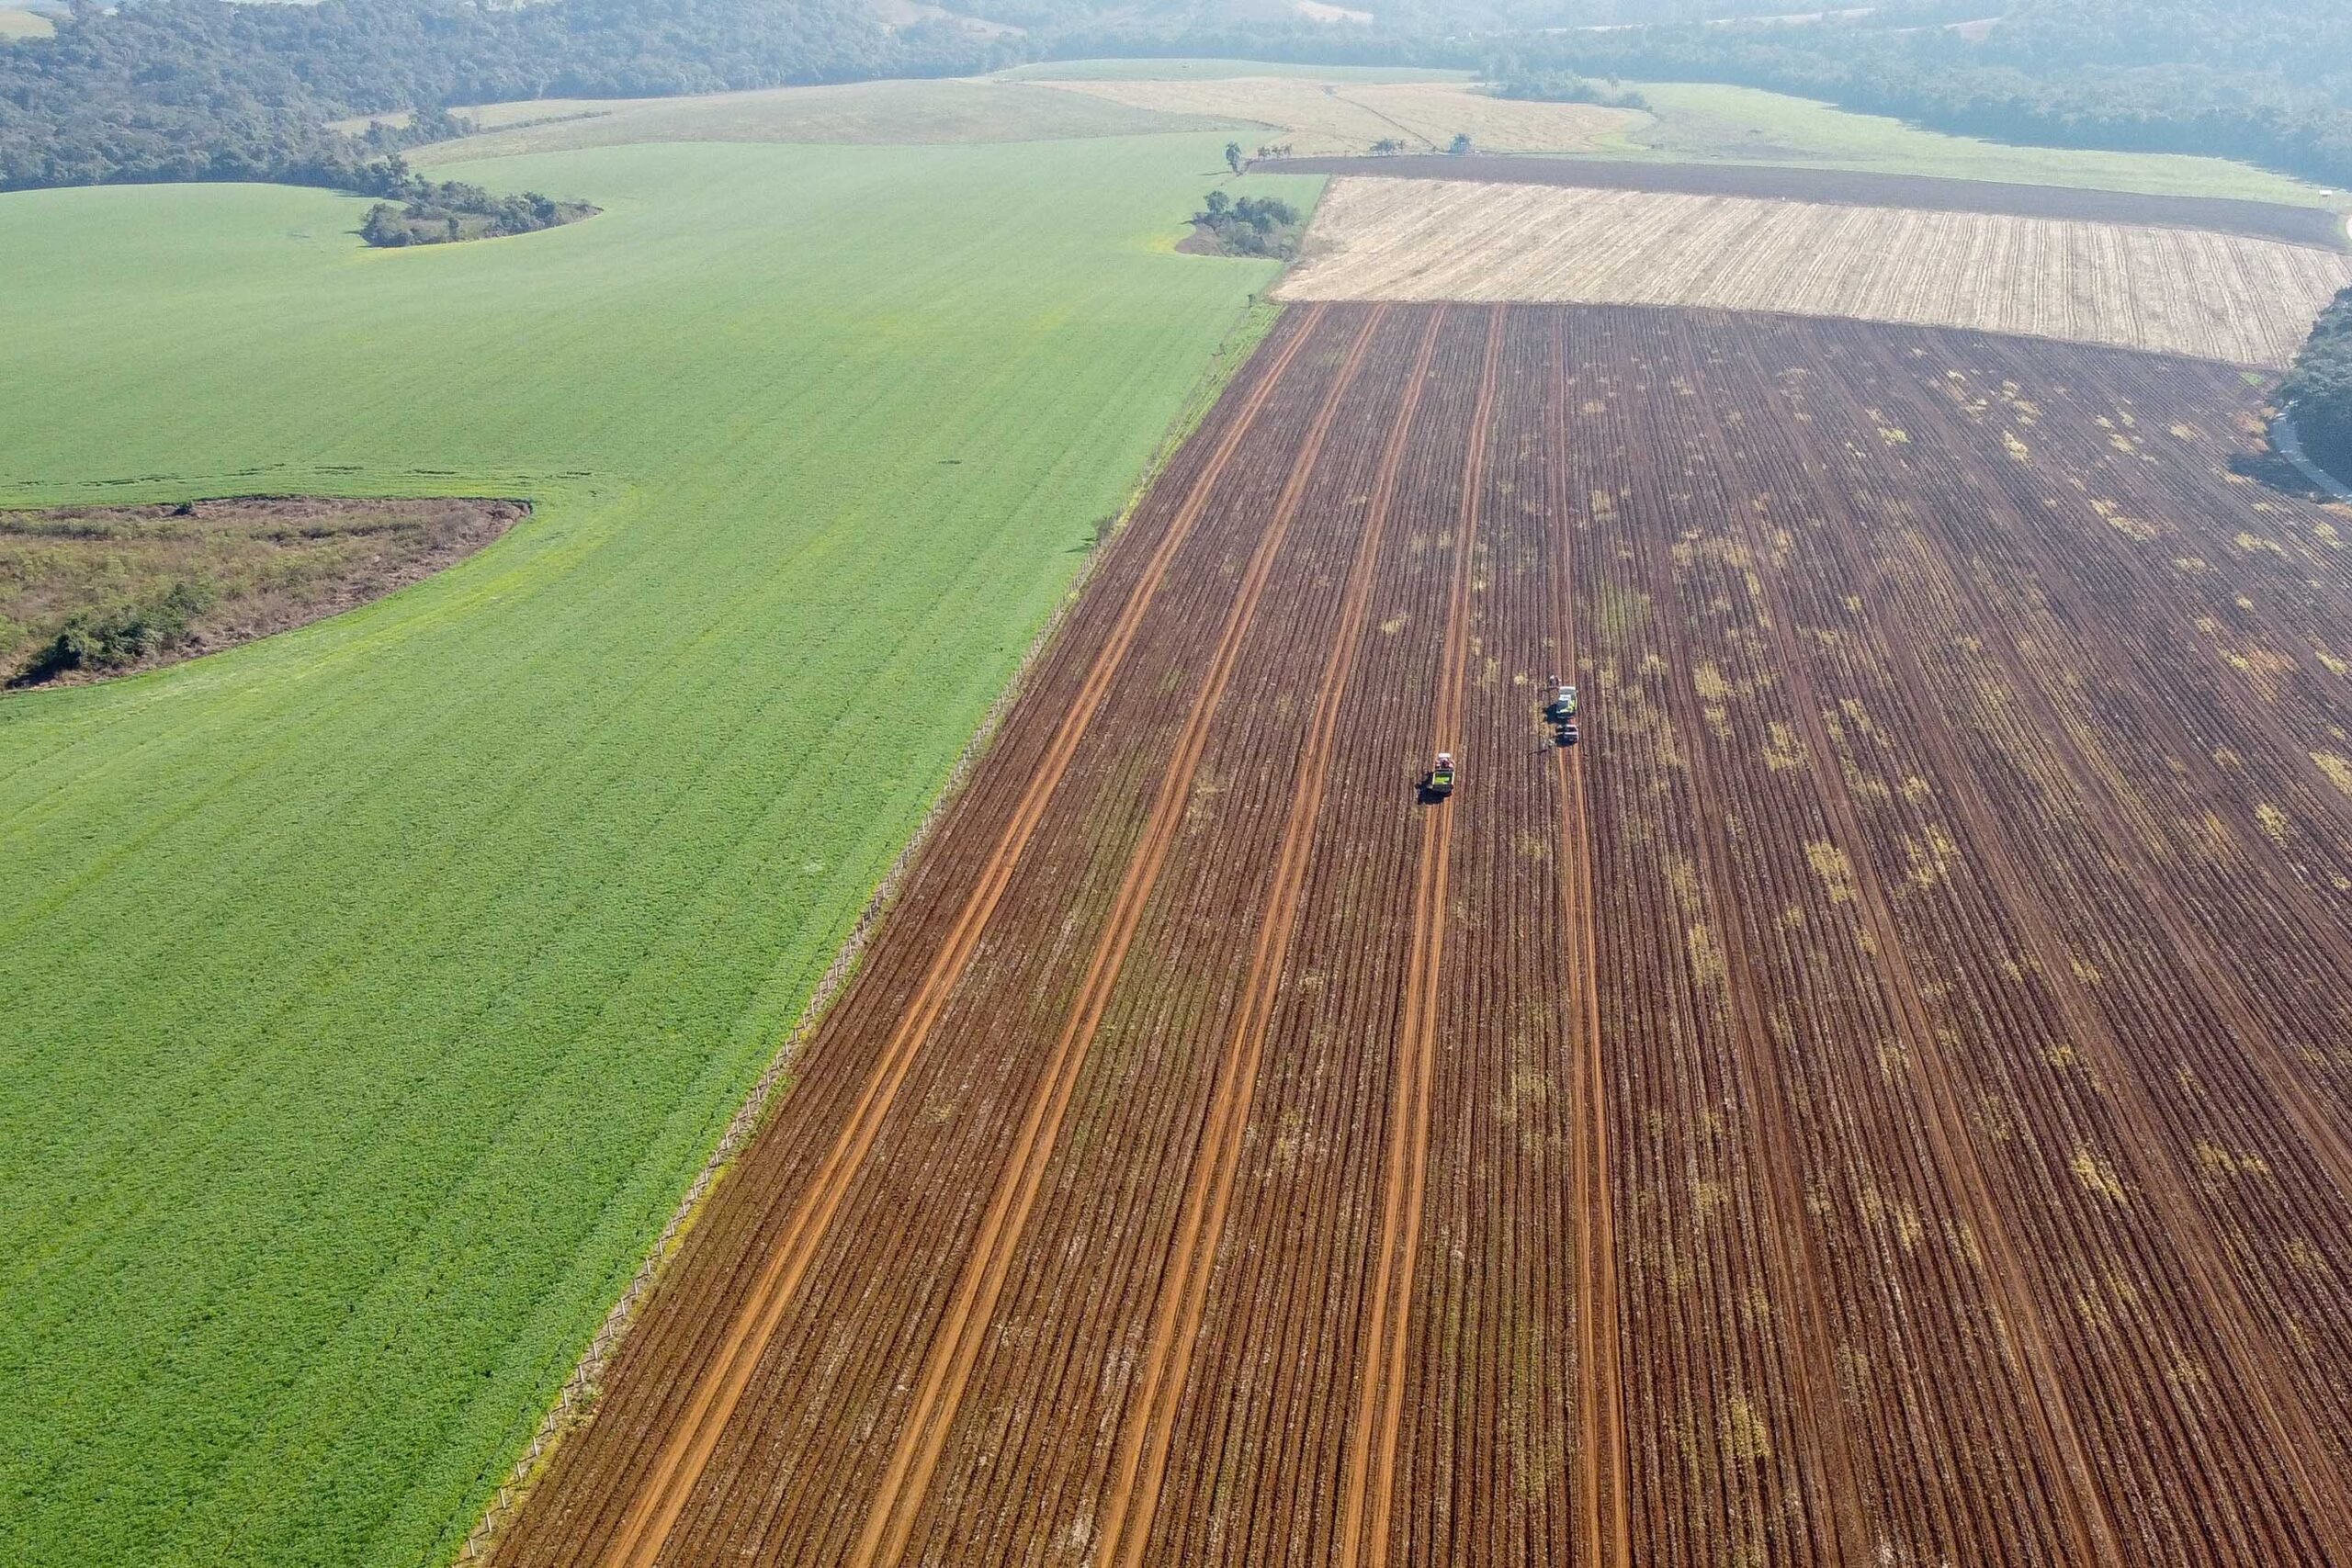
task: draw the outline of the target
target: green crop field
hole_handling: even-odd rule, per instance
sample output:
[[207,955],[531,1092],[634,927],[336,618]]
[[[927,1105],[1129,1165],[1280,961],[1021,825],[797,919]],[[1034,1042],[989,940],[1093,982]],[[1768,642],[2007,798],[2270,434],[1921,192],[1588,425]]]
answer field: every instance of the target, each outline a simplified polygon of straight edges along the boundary
[[1635,84],[1655,115],[1651,123],[1631,130],[1611,155],[1655,155],[1676,161],[1730,161],[1798,164],[1937,176],[2273,201],[2297,205],[2338,206],[2344,199],[2290,177],[2220,158],[2155,153],[2117,152],[2015,145],[1941,133],[1890,118],[1853,113],[1811,100],[1752,88],[1714,84]]
[[639,142],[678,141],[889,144],[1045,141],[1227,129],[1229,122],[1207,117],[1163,114],[1067,92],[993,79],[930,81],[883,81],[661,99],[607,100],[553,99],[482,106],[461,111],[484,129],[477,138],[420,149],[410,156],[422,166],[476,158]]
[[1172,253],[1222,143],[1194,135],[981,147],[622,146],[450,171],[596,201],[602,217],[514,241],[370,254],[352,237],[366,203],[314,191],[227,185],[93,189],[0,197],[0,502],[27,505],[275,491],[528,496],[537,514],[447,575],[316,626],[114,685],[0,697],[0,1563],[413,1565],[445,1559],[515,1453],[1016,662],[1273,267]]
[[[2352,200],[2285,175],[2221,158],[2050,148],[2001,143],[1930,130],[1891,118],[1854,113],[1805,98],[1752,88],[1690,83],[1629,83],[1649,104],[1649,119],[1605,139],[1599,156],[1682,162],[1749,162],[2169,194],[2220,197],[2341,208]],[[989,83],[1119,79],[1211,81],[1250,76],[1285,76],[1341,83],[1471,79],[1471,73],[1279,63],[1234,60],[1101,60],[1031,64],[998,73]],[[908,104],[924,101],[922,88],[904,84]]]

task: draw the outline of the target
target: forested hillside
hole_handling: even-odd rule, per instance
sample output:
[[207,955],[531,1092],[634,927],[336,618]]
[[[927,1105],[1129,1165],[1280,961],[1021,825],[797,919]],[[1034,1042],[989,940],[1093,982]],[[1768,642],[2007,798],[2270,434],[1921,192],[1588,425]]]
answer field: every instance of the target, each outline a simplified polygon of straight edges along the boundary
[[1947,26],[1888,12],[1805,25],[1673,26],[1616,31],[1567,32],[1513,40],[1521,68],[1566,67],[1592,74],[1727,82],[1797,93],[1963,134],[2059,145],[2227,155],[2332,185],[2352,185],[2352,6],[2299,0],[2019,0],[2006,7],[1986,0],[1980,6],[1938,6],[1930,15],[2004,13],[1991,28]]
[[130,181],[267,178],[399,194],[382,184],[382,155],[447,129],[360,140],[327,130],[330,119],[401,109],[548,96],[647,96],[967,70],[986,65],[989,45],[952,26],[886,32],[862,0],[573,0],[503,9],[436,0],[324,0],[319,5],[235,5],[220,0],[155,0],[107,12],[86,6],[51,39],[0,52],[0,188]]
[[2310,456],[2344,481],[2352,484],[2352,289],[2346,289],[2322,315],[2281,392],[2282,400],[2292,403],[2297,425]]
[[1792,8],[1787,0],[1409,0],[1376,6],[1374,22],[1329,24],[1246,0],[962,0],[962,9],[1020,31],[978,30],[949,18],[889,28],[865,0],[563,0],[510,8],[453,0],[326,0],[315,6],[242,6],[216,0],[147,0],[107,12],[87,3],[51,39],[0,51],[0,188],[130,180],[273,178],[385,191],[382,157],[436,129],[357,140],[326,130],[328,120],[385,111],[545,96],[643,96],[906,75],[972,73],[1023,60],[1106,55],[1200,54],[1478,67],[1505,81],[1544,83],[1582,76],[1736,83],[1797,93],[1960,132],[2018,141],[2234,156],[2331,185],[2352,185],[2352,6],[2301,0],[2017,0],[1994,22],[2001,0],[1907,0],[1804,22],[1741,18]]

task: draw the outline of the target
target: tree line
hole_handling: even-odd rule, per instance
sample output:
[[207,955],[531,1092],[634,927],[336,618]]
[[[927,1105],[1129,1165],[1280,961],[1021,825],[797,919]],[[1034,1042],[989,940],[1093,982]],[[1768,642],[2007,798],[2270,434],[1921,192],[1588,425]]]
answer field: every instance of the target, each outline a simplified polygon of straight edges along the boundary
[[0,189],[117,181],[273,179],[385,194],[388,157],[449,129],[424,115],[409,130],[347,136],[329,128],[335,119],[543,96],[639,96],[983,71],[1027,60],[1104,55],[1216,54],[1307,62],[1479,67],[1514,96],[1628,102],[1597,81],[1708,80],[1792,92],[1959,133],[2056,145],[2231,155],[2336,186],[2352,186],[2352,6],[2290,0],[2015,0],[1990,32],[1943,25],[1997,8],[1982,0],[1888,0],[1865,16],[1790,24],[1736,18],[1790,7],[1777,0],[1394,0],[1371,26],[1315,24],[1293,16],[1219,12],[1179,0],[964,0],[975,12],[1032,30],[991,39],[946,19],[886,29],[864,0],[553,0],[514,6],[484,0],[325,0],[307,6],[243,6],[223,0],[79,0],[54,37],[0,48]]
[[2352,185],[2352,6],[2292,0],[2018,0],[1988,32],[1917,19],[1973,6],[1783,25],[1649,27],[1621,31],[1556,33],[1514,39],[1504,69],[1538,75],[1554,71],[1638,79],[1713,81],[1793,93],[1960,134],[2055,146],[2216,155],[2242,159],[2335,186]]
[[322,0],[317,5],[242,5],[220,0],[146,0],[108,9],[78,0],[53,37],[0,48],[0,189],[123,182],[267,179],[393,196],[386,155],[451,132],[428,111],[406,130],[343,135],[332,120],[541,96],[654,96],[988,68],[992,46],[966,29],[935,23],[888,33],[862,0],[560,0],[506,8],[452,0]]
[[2352,288],[2346,288],[2323,313],[2281,389],[2281,400],[2292,405],[2294,423],[2308,456],[2344,483],[2352,486]]

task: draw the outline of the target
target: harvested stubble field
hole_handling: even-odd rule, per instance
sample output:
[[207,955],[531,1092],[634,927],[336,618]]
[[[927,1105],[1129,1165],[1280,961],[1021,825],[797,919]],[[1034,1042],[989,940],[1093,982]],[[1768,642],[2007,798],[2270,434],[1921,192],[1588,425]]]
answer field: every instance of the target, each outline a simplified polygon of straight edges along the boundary
[[1326,194],[1307,238],[1306,257],[1276,291],[1286,299],[1521,300],[1697,306],[1968,328],[2111,344],[2267,367],[2287,365],[2325,300],[2352,279],[2352,257],[2334,249],[2192,230],[1978,212],[1915,210],[1694,194],[1451,181],[1339,178]]
[[[2245,478],[2254,393],[2224,366],[1951,332],[1626,308],[1330,305],[1289,314],[1122,536],[752,1150],[715,1199],[621,1356],[594,1420],[565,1445],[497,1553],[507,1568],[593,1563],[1819,1563],[2312,1564],[2348,1560],[2352,1252],[2352,780],[2346,514],[2278,497]],[[1554,750],[1537,712],[1552,674],[1584,684],[1587,743]],[[1445,807],[1415,805],[1414,776],[1440,746],[1461,755],[1464,784]]]
[[2185,227],[2335,249],[2345,247],[2344,218],[2331,208],[2215,197],[1824,168],[1569,158],[1423,154],[1377,157],[1306,157],[1271,160],[1261,165],[1270,172],[1451,180],[1781,199],[1839,205],[1987,213],[2147,226]]

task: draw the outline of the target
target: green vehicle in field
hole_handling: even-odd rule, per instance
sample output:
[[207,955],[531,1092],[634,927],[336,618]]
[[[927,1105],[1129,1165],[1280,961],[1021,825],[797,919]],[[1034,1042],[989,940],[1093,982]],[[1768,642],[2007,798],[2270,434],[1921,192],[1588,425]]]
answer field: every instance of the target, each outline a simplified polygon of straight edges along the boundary
[[1421,791],[1424,800],[1432,802],[1442,800],[1453,793],[1455,781],[1455,765],[1451,752],[1442,751],[1437,754],[1434,764],[1424,778]]

